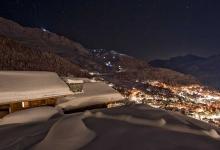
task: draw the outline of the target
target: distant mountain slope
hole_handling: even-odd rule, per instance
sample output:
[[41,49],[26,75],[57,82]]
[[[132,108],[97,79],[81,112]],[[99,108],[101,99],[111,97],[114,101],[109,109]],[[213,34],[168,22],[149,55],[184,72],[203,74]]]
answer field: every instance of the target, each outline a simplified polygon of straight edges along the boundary
[[158,67],[171,69],[183,73],[192,75],[198,78],[201,82],[205,84],[216,88],[220,88],[220,63],[220,55],[217,55],[205,58],[206,57],[200,57],[192,55],[185,55],[187,56],[182,56],[174,57],[168,60],[156,60],[149,62],[150,65],[154,67]]
[[94,66],[95,62],[90,59],[88,50],[83,47],[82,45],[67,38],[48,31],[43,29],[35,28],[24,27],[13,21],[3,18],[0,17],[0,35],[3,35],[12,39],[22,44],[27,47],[40,50],[43,51],[52,51],[61,56],[66,58],[73,63],[78,65],[82,67],[83,68],[92,69]]
[[136,84],[136,80],[142,81],[151,80],[157,80],[166,83],[174,85],[178,84],[181,85],[185,85],[194,84],[198,83],[198,79],[197,81],[193,76],[187,75],[168,69],[156,68],[152,67],[146,62],[127,55],[118,53],[114,51],[107,51],[103,49],[99,50],[97,49],[95,50],[91,50],[92,55],[96,60],[99,64],[103,64],[106,68],[107,70],[107,74],[105,74],[104,78],[108,81],[110,81],[115,84],[119,85],[120,83],[123,84],[123,82],[128,82],[133,85]]
[[[15,49],[16,49],[16,55],[14,56],[12,55],[9,60],[4,60],[4,66],[0,67],[3,69],[7,69],[14,70],[12,69],[21,70],[31,69],[38,70],[51,70],[57,71],[60,73],[66,73],[71,71],[76,75],[79,71],[75,68],[80,68],[86,71],[97,72],[102,75],[105,79],[109,80],[116,79],[119,83],[119,80],[125,80],[129,79],[133,83],[137,78],[145,80],[149,79],[156,80],[166,81],[170,83],[182,83],[187,84],[198,83],[192,76],[186,76],[183,74],[174,71],[154,68],[149,66],[147,62],[135,58],[124,54],[117,53],[116,51],[98,50],[96,51],[92,50],[88,50],[78,43],[70,40],[64,37],[48,31],[43,29],[24,27],[14,22],[0,17],[0,35],[2,35],[16,41],[15,45],[9,43],[7,54],[8,55],[14,54]],[[22,60],[16,57],[21,54],[24,62],[20,62],[20,66],[15,63]],[[34,58],[40,55],[44,55],[44,57],[38,57],[40,62],[41,63],[37,63],[37,58]],[[57,62],[62,62],[62,64],[56,64],[58,58],[60,60]],[[2,54],[1,57],[5,57],[6,54]],[[41,54],[31,54],[35,52]],[[8,67],[6,62],[9,61]],[[33,62],[30,61],[33,57]],[[33,64],[30,67],[29,64]],[[3,47],[5,46],[3,42]],[[19,47],[19,49],[15,48]],[[23,51],[22,49],[26,49]],[[76,72],[72,71],[75,70]]]
[[82,72],[80,67],[73,64],[66,60],[62,58],[61,57],[49,52],[43,52],[38,50],[34,50],[26,47],[8,38],[1,36],[0,37],[0,70],[21,70],[42,71],[51,71],[59,73],[60,75],[64,75],[71,74],[77,76],[84,76],[87,74],[83,72]]
[[148,68],[149,66],[146,61],[143,61],[135,58],[131,56],[125,55],[127,54],[122,54],[112,50],[111,51],[103,49],[92,49],[94,50],[90,50],[90,56],[94,61],[95,59],[96,63],[100,64],[101,67],[102,65],[102,72],[117,72],[129,70],[136,69],[144,68]]

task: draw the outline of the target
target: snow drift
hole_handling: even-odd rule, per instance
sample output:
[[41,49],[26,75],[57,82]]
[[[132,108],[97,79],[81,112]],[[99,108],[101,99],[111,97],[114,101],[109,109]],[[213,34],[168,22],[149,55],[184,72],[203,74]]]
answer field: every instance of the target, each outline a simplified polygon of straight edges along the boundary
[[117,107],[109,109],[103,109],[68,115],[63,115],[56,118],[52,118],[47,121],[33,124],[26,124],[8,125],[0,126],[0,133],[1,137],[0,144],[0,149],[29,149],[40,150],[53,149],[72,150],[76,149],[89,150],[106,149],[104,150],[121,149],[125,149],[129,150],[138,149],[167,149],[171,150],[182,149],[192,150],[199,149],[204,149],[218,150],[220,146],[220,136],[219,138],[220,129],[211,125],[177,113],[157,109],[144,105],[133,105],[129,106]]
[[23,110],[9,114],[4,117],[1,119],[0,120],[0,125],[12,124],[23,123],[29,123],[45,121],[52,117],[53,116],[57,114],[59,114],[59,110],[53,107],[36,107],[31,109]]

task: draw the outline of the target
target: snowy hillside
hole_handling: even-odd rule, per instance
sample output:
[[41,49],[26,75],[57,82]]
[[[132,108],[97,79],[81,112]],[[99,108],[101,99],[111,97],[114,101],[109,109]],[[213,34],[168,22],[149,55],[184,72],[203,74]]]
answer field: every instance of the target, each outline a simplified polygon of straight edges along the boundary
[[210,125],[194,119],[175,113],[152,108],[148,106],[140,105],[136,105],[132,106],[126,106],[109,109],[105,109],[89,111],[82,113],[54,117],[49,120],[38,123],[23,124],[15,125],[0,126],[0,133],[1,137],[0,144],[0,149],[24,149],[44,150],[45,149],[64,150],[73,149],[96,150],[101,148],[106,150],[119,149],[125,149],[129,150],[138,149],[167,149],[172,150],[184,148],[189,150],[200,149],[205,149],[218,150],[220,145],[220,132],[219,128]]

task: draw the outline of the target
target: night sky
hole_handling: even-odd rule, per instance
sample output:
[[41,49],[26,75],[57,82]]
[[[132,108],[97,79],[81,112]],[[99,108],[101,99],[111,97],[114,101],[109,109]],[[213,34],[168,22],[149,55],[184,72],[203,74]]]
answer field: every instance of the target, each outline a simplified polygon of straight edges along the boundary
[[47,28],[47,30],[61,34],[79,42],[88,48],[104,48],[110,50],[114,49],[120,52],[146,59],[165,58],[178,55],[193,54],[204,56],[208,56],[214,54],[220,54],[220,0],[1,0],[0,9],[0,16],[14,20],[23,25],[27,26]]

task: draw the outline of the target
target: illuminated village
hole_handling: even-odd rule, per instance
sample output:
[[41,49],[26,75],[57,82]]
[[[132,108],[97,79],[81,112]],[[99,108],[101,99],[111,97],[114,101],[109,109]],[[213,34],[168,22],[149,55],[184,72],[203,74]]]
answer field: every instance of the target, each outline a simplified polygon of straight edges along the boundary
[[[120,87],[114,87],[117,89],[124,92],[121,93],[130,100],[136,103],[142,103],[147,104],[153,107],[172,111],[176,111],[196,119],[204,121],[215,125],[220,126],[220,93],[217,91],[212,89],[212,90],[206,87],[198,85],[182,86],[171,86],[167,84],[156,81],[147,81],[139,83],[139,86],[129,89],[122,91]],[[109,85],[112,86],[112,84]]]

